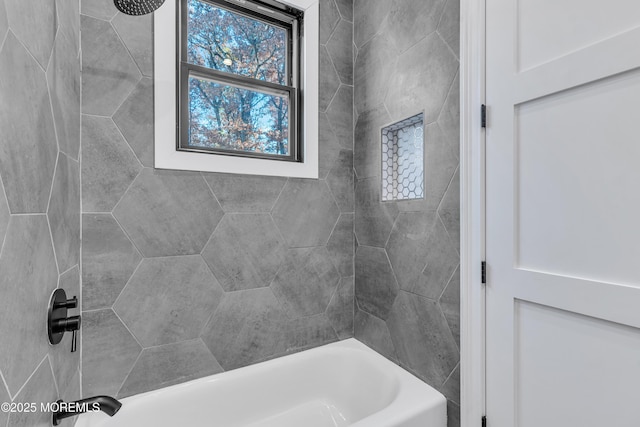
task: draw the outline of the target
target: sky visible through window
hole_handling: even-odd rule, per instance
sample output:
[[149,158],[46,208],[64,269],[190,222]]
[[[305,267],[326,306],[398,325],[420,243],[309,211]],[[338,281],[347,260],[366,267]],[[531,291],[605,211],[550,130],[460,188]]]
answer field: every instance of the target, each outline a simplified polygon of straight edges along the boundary
[[[257,89],[251,90],[193,76],[189,76],[189,146],[193,148],[208,148],[289,156],[289,136],[289,100],[287,96],[274,95]],[[287,31],[280,27],[227,10],[204,1],[188,0],[187,59],[189,63],[223,72],[281,85],[287,85]]]

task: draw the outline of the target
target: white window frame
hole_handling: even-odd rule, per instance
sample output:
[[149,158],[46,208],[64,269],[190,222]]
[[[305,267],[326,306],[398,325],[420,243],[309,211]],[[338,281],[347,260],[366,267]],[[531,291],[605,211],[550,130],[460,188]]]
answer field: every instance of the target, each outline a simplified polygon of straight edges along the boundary
[[301,41],[302,52],[301,67],[302,84],[300,88],[303,115],[301,119],[303,129],[301,145],[303,154],[303,162],[285,162],[278,160],[220,155],[205,153],[176,151],[176,140],[178,132],[177,104],[178,100],[177,61],[177,10],[180,0],[167,0],[154,14],[154,168],[165,169],[259,175],[318,179],[319,52],[319,0],[286,0],[282,3],[303,11],[304,19]]

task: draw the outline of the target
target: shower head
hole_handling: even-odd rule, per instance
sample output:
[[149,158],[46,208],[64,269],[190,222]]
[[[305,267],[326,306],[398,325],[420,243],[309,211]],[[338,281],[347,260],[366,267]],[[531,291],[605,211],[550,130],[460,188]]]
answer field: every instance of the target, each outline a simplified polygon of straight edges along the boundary
[[131,15],[137,16],[147,14],[152,12],[159,8],[163,4],[165,0],[114,0],[114,3],[118,10],[126,14]]

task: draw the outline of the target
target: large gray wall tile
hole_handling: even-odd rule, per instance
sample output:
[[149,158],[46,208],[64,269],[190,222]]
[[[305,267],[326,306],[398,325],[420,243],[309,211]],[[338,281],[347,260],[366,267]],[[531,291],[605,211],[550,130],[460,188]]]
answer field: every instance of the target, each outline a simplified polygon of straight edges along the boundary
[[386,23],[388,35],[392,38],[398,52],[403,52],[436,30],[446,0],[392,0],[392,6]]
[[282,190],[288,178],[280,177],[254,176],[248,175],[226,174],[215,173],[217,174],[204,174],[205,179],[210,186],[224,211],[228,213],[251,212],[270,212]]
[[320,44],[326,44],[338,24],[340,18],[340,14],[334,0],[321,0],[320,3]]
[[[54,346],[49,346],[48,352],[51,363],[58,388],[61,394],[71,386],[78,369],[80,361],[80,351],[71,352],[72,340],[72,333],[66,333],[60,343]],[[81,296],[80,289],[80,276],[79,267],[76,266],[60,276],[58,288],[64,289],[68,298],[76,296],[79,300]],[[79,308],[69,310],[68,315],[70,316],[79,314]],[[77,335],[77,348],[81,348],[81,334]]]
[[225,370],[232,369],[248,365],[285,352],[287,348],[287,340],[286,331],[283,327],[286,323],[287,318],[270,288],[260,288],[251,290],[228,293],[204,329],[202,336],[203,340],[216,359]]
[[319,86],[320,84],[319,97],[319,108],[321,112],[325,112],[329,105],[340,85],[340,79],[326,47],[320,45],[319,72],[320,79]]
[[[47,72],[47,78],[49,87],[59,149],[73,159],[78,160],[80,144],[80,88],[81,78],[80,61],[77,49],[77,43],[72,32],[60,30],[56,39],[52,59]],[[67,4],[73,1],[66,0]]]
[[152,76],[153,66],[153,56],[152,27],[153,15],[151,14],[140,16],[133,16],[122,13],[118,13],[113,19],[111,23],[129,51],[141,72],[145,76]]
[[161,388],[221,372],[221,368],[201,339],[193,340],[144,349],[120,390],[117,396],[124,397],[139,393]]
[[354,26],[354,41],[356,46],[360,48],[376,34],[381,28],[392,6],[392,1],[388,0],[353,0]]
[[104,116],[111,116],[122,103],[133,89],[141,77],[141,73],[110,23],[82,15],[82,90],[83,113]]
[[390,124],[391,119],[384,105],[380,105],[372,109],[359,114],[355,127],[354,136],[354,168],[358,179],[362,179],[376,176],[380,176],[382,167],[381,162],[381,130],[383,126]]
[[460,44],[460,0],[447,0],[438,28],[438,32],[446,43],[447,43],[454,53],[459,57]]
[[460,346],[460,276],[459,267],[458,267],[441,296],[439,302],[444,315],[458,346]]
[[355,202],[356,206],[355,219],[355,231],[357,240],[360,245],[383,247],[390,235],[395,219],[399,212],[397,202],[381,202],[380,198],[381,186],[378,176],[369,179],[359,180],[357,182],[355,193]]
[[336,4],[342,18],[350,22],[354,21],[353,20],[353,0],[336,0]]
[[355,264],[355,276],[356,298],[358,305],[360,309],[385,321],[389,313],[398,293],[398,285],[387,256],[384,249],[365,246],[359,246],[356,251]]
[[131,149],[128,145],[111,119],[107,118],[84,115],[82,121],[82,204],[83,212],[110,212],[116,205],[142,168]]
[[[5,0],[0,0],[0,40],[4,40],[4,39],[9,28],[7,13],[5,5]],[[0,425],[2,425],[1,419],[0,421]]]
[[80,260],[80,168],[78,162],[70,159],[64,154],[60,153],[53,184],[47,216],[49,220],[59,271],[63,272],[78,264]]
[[140,262],[142,258],[115,220],[110,214],[83,214],[83,248],[82,255],[83,267],[82,271],[83,279],[83,310],[92,310],[111,307]]
[[286,351],[299,351],[336,341],[339,339],[328,318],[324,313],[312,316],[306,317],[289,321],[286,326],[288,347]]
[[439,389],[448,399],[456,403],[460,403],[460,364],[459,364],[450,375],[445,382]]
[[461,423],[460,412],[460,406],[448,399],[447,404],[447,427],[460,427]]
[[342,214],[335,227],[327,244],[327,250],[336,268],[341,276],[345,277],[353,275],[354,256],[354,236],[353,232],[354,220],[354,214]]
[[67,34],[73,42],[73,47],[72,51],[75,52],[77,58],[79,58],[78,54],[80,50],[80,1],[72,0],[55,0],[55,6],[57,13],[58,22],[60,31],[67,33]]
[[81,0],[81,13],[88,16],[107,21],[111,20],[118,12],[118,11],[114,5],[113,2],[101,0]]
[[218,282],[199,255],[177,257],[145,259],[136,271],[114,305],[114,310],[143,346],[148,347],[172,343],[197,338],[205,324],[220,302],[224,293]]
[[25,315],[25,313],[43,313],[48,305],[50,296],[57,285],[58,275],[46,215],[30,215],[28,216],[13,216],[9,223],[9,227],[0,259],[0,287],[4,301],[9,301],[0,312],[0,335],[3,339],[3,344],[0,348],[0,365],[11,394],[15,394],[47,353],[48,341],[44,317],[32,315]]
[[[0,403],[9,402],[11,402],[11,398],[1,378],[0,379]],[[7,421],[9,417],[9,413],[8,412],[0,411],[0,426],[6,426]],[[2,6],[0,3],[0,7]]]
[[57,21],[54,1],[28,0],[5,0],[6,7],[9,25],[12,30],[38,62],[45,71],[48,65],[54,43],[54,39],[57,29]]
[[359,310],[355,313],[354,328],[354,336],[359,340],[379,353],[396,362],[397,356],[392,339],[386,323],[382,320],[363,311]]
[[290,247],[305,247],[325,245],[339,216],[339,210],[326,183],[322,181],[298,179],[291,179],[287,183],[280,197],[273,210],[272,215],[276,224]]
[[312,248],[290,249],[286,254],[286,259],[270,287],[290,317],[297,318],[323,313],[326,309],[335,290],[340,277],[332,263],[330,256],[326,248]]
[[319,113],[319,142],[318,151],[319,149],[319,179],[325,179],[330,171],[334,166],[339,156],[340,152],[343,147],[330,122],[326,113]]
[[355,211],[354,200],[354,182],[353,159],[353,151],[349,150],[340,150],[339,156],[333,167],[329,173],[326,180],[333,194],[342,213],[351,213]]
[[[355,107],[359,115],[363,112],[374,108],[383,102],[389,91],[393,97],[403,88],[396,85],[394,73],[396,62],[396,50],[389,38],[383,35],[377,35],[359,49],[356,59],[354,71]],[[391,83],[394,82],[393,86],[393,90],[390,91]],[[389,0],[382,0],[386,2]]]
[[353,85],[353,54],[352,50],[353,40],[353,25],[347,21],[341,20],[334,31],[327,43],[327,49],[330,56],[342,83],[348,85]]
[[398,296],[390,313],[387,323],[400,363],[408,368],[429,384],[437,385],[443,383],[459,362],[459,351],[442,314],[436,302],[401,291]]
[[115,396],[137,359],[142,349],[111,309],[104,310],[84,312],[83,317],[82,336],[83,340],[82,355],[83,366],[82,381],[82,390],[84,398],[96,395],[110,395]]
[[138,176],[114,211],[115,217],[145,257],[186,255],[200,253],[223,215],[222,209],[211,193],[206,183],[200,174],[191,172],[161,171],[145,168]]
[[337,289],[332,298],[326,311],[326,315],[338,336],[341,339],[352,337],[354,333],[354,305],[355,287],[354,276],[349,277],[344,277],[341,279]]
[[[77,401],[82,398],[81,391],[81,383],[80,372],[78,368],[72,380],[70,385],[65,389],[59,392],[60,396],[59,398],[67,402]],[[62,427],[73,427],[78,417],[79,416],[68,418],[62,421],[60,425]]]
[[284,243],[270,215],[266,214],[227,214],[222,220],[201,254],[226,292],[269,286],[276,274],[285,256],[285,248]]
[[431,123],[437,119],[458,69],[458,61],[451,51],[437,33],[433,33],[398,57],[397,69],[393,77],[394,87],[386,96],[385,103],[394,121],[399,121],[424,111],[424,123]]
[[[0,53],[0,98],[4,100],[22,100],[22,102],[0,102],[0,127],[4,136],[0,139],[0,170],[11,212],[16,213],[45,213],[47,205],[56,161],[57,149],[55,133],[45,73],[13,34],[9,32]],[[12,0],[12,6],[19,9],[21,1]],[[29,1],[30,7],[37,6]]]
[[10,218],[10,214],[5,194],[4,189],[0,181],[0,242],[3,242],[5,237],[9,222]]
[[114,122],[143,165],[149,167],[153,166],[153,135],[154,130],[153,103],[153,79],[145,77],[141,79],[134,89],[116,112],[113,117]]
[[[45,358],[40,364],[37,369],[21,391],[15,398],[14,402],[27,405],[33,403],[52,403],[56,401],[58,397],[56,387],[51,368],[48,358]],[[38,410],[33,412],[27,411],[11,413],[9,418],[8,427],[49,427],[51,424],[51,413],[43,411]]]
[[341,85],[339,89],[328,108],[326,113],[333,130],[336,135],[341,146],[350,149],[352,148],[353,134],[353,86]]

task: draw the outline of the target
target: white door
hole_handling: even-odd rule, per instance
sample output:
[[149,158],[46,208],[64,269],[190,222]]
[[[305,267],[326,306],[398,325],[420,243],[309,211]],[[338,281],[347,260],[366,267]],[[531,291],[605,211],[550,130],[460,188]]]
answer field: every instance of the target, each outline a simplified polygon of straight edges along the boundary
[[486,232],[488,279],[486,287],[487,419],[488,427],[640,427],[640,0],[487,0],[487,122]]

